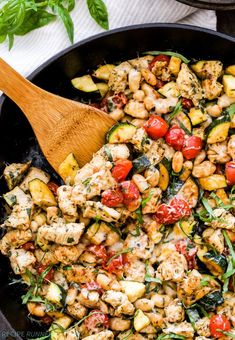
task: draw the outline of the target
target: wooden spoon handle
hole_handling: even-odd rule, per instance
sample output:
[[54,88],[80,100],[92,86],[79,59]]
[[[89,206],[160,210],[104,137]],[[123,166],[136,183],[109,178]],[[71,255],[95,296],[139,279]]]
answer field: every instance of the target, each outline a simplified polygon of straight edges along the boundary
[[[41,91],[43,94],[43,90],[39,89],[38,87],[34,85],[22,76],[16,71],[7,63],[0,57],[0,90],[2,91],[10,98],[26,113],[27,110],[25,110],[29,105],[31,106],[35,100],[35,98],[39,96]],[[37,94],[37,96],[34,95]]]

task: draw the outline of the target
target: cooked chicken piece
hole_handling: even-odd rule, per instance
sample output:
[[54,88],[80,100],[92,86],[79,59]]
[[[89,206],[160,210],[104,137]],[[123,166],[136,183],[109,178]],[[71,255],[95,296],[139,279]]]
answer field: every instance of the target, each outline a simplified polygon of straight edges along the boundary
[[115,331],[123,331],[127,330],[131,328],[131,322],[130,320],[126,320],[118,317],[114,317],[109,320],[110,322],[110,328]]
[[129,63],[135,68],[139,70],[148,68],[149,64],[153,59],[154,57],[150,55],[146,55],[146,56],[133,59],[129,60]]
[[40,223],[40,227],[41,226],[47,223],[50,224],[54,223],[58,223],[63,220],[61,217],[61,212],[59,208],[55,206],[51,206],[46,208],[47,215],[46,216],[46,221],[45,221],[42,223]]
[[166,334],[174,333],[175,334],[184,336],[187,338],[193,338],[194,334],[194,330],[191,324],[191,323],[184,321],[184,322],[172,324],[167,324],[167,328],[164,328],[163,331]]
[[114,339],[114,335],[112,331],[109,330],[105,330],[105,331],[100,332],[94,335],[91,335],[87,337],[83,338],[83,340],[112,340]]
[[150,258],[154,247],[154,245],[150,240],[149,242],[148,237],[145,233],[141,232],[139,236],[132,236],[130,233],[127,237],[124,243],[124,248],[131,248],[133,256],[136,258],[144,259],[145,260]]
[[111,162],[107,162],[105,158],[99,150],[93,157],[91,161],[85,165],[80,169],[78,171],[75,177],[75,185],[78,184],[80,184],[85,181],[95,173],[99,171],[100,169],[104,168],[111,169],[112,165]]
[[37,241],[38,240],[39,240],[43,242],[43,240],[47,240],[62,245],[74,245],[78,244],[81,236],[85,228],[85,227],[84,223],[71,223],[65,224],[55,223],[52,225],[44,225],[38,229]]
[[216,208],[218,209],[214,209],[213,213],[215,218],[210,222],[205,222],[205,224],[210,226],[215,229],[219,228],[226,229],[233,231],[235,231],[235,216],[234,216],[228,211],[222,208]]
[[208,144],[208,148],[207,155],[208,159],[213,163],[223,163],[221,164],[228,162],[230,159],[227,148],[227,143],[226,141],[221,143]]
[[192,100],[195,106],[197,106],[199,102],[203,97],[203,93],[201,85],[196,76],[189,68],[186,64],[182,63],[181,69],[176,80],[181,96]]
[[127,263],[124,268],[124,271],[126,280],[131,280],[139,282],[144,282],[145,274],[145,264],[142,262],[136,259],[131,260],[133,261]]
[[157,78],[161,79],[163,81],[170,81],[171,77],[171,75],[167,67],[168,66],[166,61],[156,61],[151,71],[155,74]]
[[158,268],[157,271],[158,276],[164,281],[168,281],[171,280],[175,282],[181,282],[184,278],[188,269],[187,262],[185,258],[182,254],[180,254],[177,252],[172,252],[166,259],[166,260],[161,263]]
[[155,306],[158,308],[163,308],[169,305],[169,304],[172,300],[170,296],[162,294],[156,293],[152,293],[151,297],[151,301],[153,301]]
[[156,246],[155,245],[154,254],[156,256],[156,260],[159,262],[163,262],[164,261],[173,253],[175,253],[176,249],[175,244],[167,242],[168,243],[162,243]]
[[120,285],[116,278],[116,276],[110,273],[103,272],[98,274],[96,280],[99,285],[105,290],[119,291],[121,290],[121,286]]
[[85,247],[82,243],[79,244],[75,246],[56,246],[54,252],[55,257],[58,261],[65,265],[76,263],[78,259],[82,253],[84,251]]
[[210,332],[209,326],[210,322],[210,319],[207,317],[202,317],[204,318],[200,319],[199,320],[195,322],[195,328],[197,332],[200,336],[209,337],[210,337],[211,333]]
[[204,230],[202,235],[205,242],[209,244],[214,248],[215,248],[218,253],[222,254],[224,250],[224,238],[221,229],[218,229],[214,230],[213,228],[208,228]]
[[166,321],[172,323],[184,321],[185,315],[184,308],[181,301],[178,299],[174,299],[176,300],[171,301],[168,306],[167,305],[164,309],[166,317]]
[[[143,228],[147,234],[150,240],[156,244],[160,242],[163,236],[163,232],[162,234],[159,230],[159,226],[157,222],[152,220],[150,221],[144,221]],[[145,216],[147,216],[146,214]]]
[[209,100],[212,100],[216,98],[221,94],[223,87],[224,86],[220,83],[215,80],[217,79],[206,79],[202,81],[202,88],[204,92],[204,97]]
[[77,207],[75,203],[73,201],[71,195],[72,197],[72,187],[70,186],[62,185],[64,186],[60,186],[57,191],[58,199],[58,203],[59,207],[64,215],[74,216],[77,217],[78,215],[77,211]]
[[67,313],[70,315],[74,318],[79,320],[83,318],[83,317],[87,315],[87,308],[82,305],[79,301],[75,301],[72,305],[67,306]]
[[232,160],[235,161],[235,135],[232,135],[229,139],[227,147],[227,152],[229,155],[230,157],[231,155]]
[[137,310],[138,309],[139,309],[145,312],[148,312],[153,310],[154,308],[154,301],[146,298],[141,298],[143,299],[138,299],[134,304]]
[[12,230],[8,232],[7,232],[0,241],[0,249],[2,253],[2,254],[7,255],[11,247],[12,248],[17,248],[24,244],[32,239],[32,232],[29,230]]
[[[173,109],[176,105],[178,101],[178,98],[174,97],[169,97],[167,98],[160,98],[153,100],[153,107],[156,113],[160,115],[163,114],[169,113],[169,112],[173,111]],[[145,107],[147,104],[146,100],[147,98],[146,96],[145,103]]]
[[88,201],[86,201],[85,205],[85,209],[83,212],[83,217],[93,218],[94,219],[98,218],[104,221],[109,222],[114,222],[118,221],[121,215],[120,214],[118,211],[112,208],[110,208],[104,205],[100,202]]
[[199,336],[194,338],[196,339],[194,340],[211,340],[211,338],[208,338],[203,336]]
[[54,273],[53,282],[60,286],[66,291],[67,291],[69,287],[68,288],[68,284],[65,276],[62,271],[58,270],[57,269]]
[[197,178],[206,177],[207,177],[213,174],[216,170],[216,166],[212,163],[209,161],[203,161],[202,163],[195,165],[194,165],[192,173],[193,176]]
[[[97,153],[97,155],[100,155],[106,159],[106,164],[105,162],[106,168],[108,168],[110,170],[112,166],[112,164],[110,162],[110,157],[115,162],[116,160],[123,159],[127,159],[130,157],[130,153],[129,149],[126,144],[120,144],[122,143],[118,144],[107,144],[100,149]],[[110,155],[109,153],[110,151]]]
[[144,119],[148,118],[149,114],[145,107],[144,103],[136,101],[132,99],[125,105],[124,112],[130,116],[137,118]]
[[157,164],[163,159],[164,155],[163,141],[162,139],[158,139],[158,140],[153,141],[150,146],[150,148],[145,154],[147,158],[148,158],[152,165],[156,165]]
[[37,260],[37,262],[47,266],[53,264],[58,264],[59,262],[55,256],[54,250],[55,248],[56,247],[52,246],[49,248],[51,249],[44,252],[44,251],[40,249],[36,249],[34,254]]
[[206,62],[205,60],[200,70],[200,77],[203,79],[207,79],[205,78],[211,79],[215,79],[219,78],[222,73],[223,67],[223,63],[222,65],[221,61],[215,60],[207,60]]
[[96,291],[91,291],[85,288],[82,288],[80,292],[80,293],[77,298],[80,303],[86,307],[91,308],[97,308],[99,304],[99,301],[100,297],[98,292]]
[[17,185],[21,182],[22,178],[29,167],[31,163],[32,162],[28,162],[24,164],[20,163],[13,163],[5,167],[4,171],[3,172],[4,179],[6,180],[8,187],[11,190]]
[[69,282],[79,283],[80,284],[87,283],[93,281],[95,281],[96,275],[95,276],[95,271],[93,267],[86,267],[79,265],[75,264],[70,266],[72,267],[68,270],[64,269],[64,274]]
[[148,151],[149,150],[152,143],[151,139],[149,139],[147,134],[144,128],[138,128],[130,141],[131,144],[133,144],[134,148],[137,152],[141,152],[144,153]]
[[141,72],[140,72],[133,68],[134,69],[131,69],[128,76],[129,88],[131,92],[135,92],[139,89],[141,80]]
[[25,191],[25,192],[29,190],[29,182],[35,179],[39,179],[46,184],[50,181],[50,175],[48,174],[44,171],[35,167],[31,167],[28,172],[26,176],[22,182],[21,181],[20,187],[21,189]]
[[162,192],[160,188],[152,188],[142,194],[142,202],[144,202],[145,199],[146,201],[146,203],[143,207],[143,204],[142,205],[142,214],[146,214],[155,213],[157,210],[157,205],[161,197],[161,194]]
[[113,177],[109,169],[104,168],[94,174],[89,178],[89,184],[88,182],[85,186],[86,190],[85,189],[86,199],[88,200],[96,196],[100,195],[102,191],[114,188],[117,184],[117,183]]
[[132,68],[132,66],[126,61],[113,68],[110,74],[108,85],[110,89],[114,91],[116,93],[123,92],[127,86],[128,84],[128,78],[127,80],[128,74]]
[[10,260],[12,268],[15,274],[22,274],[26,272],[26,269],[30,269],[36,262],[36,259],[32,252],[27,251],[23,249],[11,249],[10,252]]
[[101,298],[102,298],[102,300],[109,304],[113,307],[115,308],[115,316],[118,316],[122,314],[133,315],[135,310],[135,309],[132,303],[128,300],[127,296],[123,293],[114,291],[113,290],[109,290],[104,293]]

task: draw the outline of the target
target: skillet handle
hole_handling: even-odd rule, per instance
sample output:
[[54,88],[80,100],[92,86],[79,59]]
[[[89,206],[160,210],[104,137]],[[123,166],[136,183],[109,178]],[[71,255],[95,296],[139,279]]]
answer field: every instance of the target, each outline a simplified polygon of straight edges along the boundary
[[40,89],[34,85],[22,76],[0,57],[0,90],[6,94],[10,98],[21,108],[24,113],[30,105],[31,108],[38,99]]

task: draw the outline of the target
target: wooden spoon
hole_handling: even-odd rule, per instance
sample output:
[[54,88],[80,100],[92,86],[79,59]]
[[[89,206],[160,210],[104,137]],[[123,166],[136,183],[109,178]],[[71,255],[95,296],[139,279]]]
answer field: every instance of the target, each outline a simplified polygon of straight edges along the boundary
[[18,105],[26,116],[32,127],[36,136],[42,151],[50,164],[57,171],[60,164],[72,151],[78,161],[80,166],[82,166],[91,160],[93,153],[97,151],[104,143],[104,137],[109,128],[116,122],[104,112],[93,107],[52,94],[36,86],[24,78],[3,60],[0,57],[0,89]]

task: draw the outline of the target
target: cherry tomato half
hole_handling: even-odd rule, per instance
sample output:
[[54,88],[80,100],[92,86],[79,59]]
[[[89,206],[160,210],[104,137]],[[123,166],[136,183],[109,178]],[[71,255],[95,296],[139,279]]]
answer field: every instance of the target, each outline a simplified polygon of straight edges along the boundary
[[88,252],[89,251],[93,254],[99,259],[100,259],[104,262],[106,262],[108,257],[107,254],[105,246],[101,245],[91,245],[87,247]]
[[193,103],[191,99],[183,98],[181,100],[183,108],[188,109],[188,110],[193,107]]
[[217,338],[224,336],[222,335],[224,334],[220,332],[217,330],[225,331],[229,331],[231,328],[230,322],[229,321],[226,316],[225,316],[221,314],[216,314],[211,317],[209,326],[211,334],[212,337]]
[[149,65],[149,69],[152,70],[152,69],[155,65],[156,62],[165,62],[166,64],[166,66],[168,66],[170,59],[170,57],[163,54],[161,54],[156,56],[155,56]]
[[114,177],[117,182],[121,182],[125,180],[128,174],[132,168],[133,166],[131,161],[126,159],[127,160],[120,160],[116,161],[114,166],[111,172],[112,172],[112,176]]
[[181,239],[183,240],[178,240],[175,245],[177,251],[182,254],[186,258],[188,265],[188,269],[190,270],[194,269],[197,265],[196,259],[196,255],[198,250],[192,242],[185,239]]
[[235,161],[229,161],[231,162],[227,162],[225,166],[225,174],[229,185],[234,185],[235,183]]
[[120,206],[123,202],[124,198],[122,192],[117,188],[115,189],[110,189],[103,192],[102,195],[101,203],[109,207],[116,207]]
[[162,203],[164,204],[159,205],[158,209],[154,217],[157,221],[158,223],[165,224],[172,224],[176,222],[182,218],[190,215],[191,211],[189,206],[187,202],[183,199],[178,197],[174,197],[171,202],[168,204]]
[[51,190],[54,195],[57,195],[57,190],[59,186],[58,184],[57,186],[57,184],[53,182],[49,182],[47,185],[50,190]]
[[[54,277],[54,270],[52,267],[49,272],[48,272],[44,278],[45,281],[52,281]],[[48,267],[47,265],[40,265],[39,267],[38,265],[37,271],[40,276]]]
[[128,205],[135,200],[137,200],[140,196],[140,195],[139,191],[137,187],[134,183],[133,181],[125,181],[120,184],[121,191],[123,195],[124,200],[123,201],[124,204],[127,205]]
[[175,217],[178,217],[179,215],[179,219],[183,217],[187,217],[190,216],[191,212],[190,208],[186,200],[177,196],[173,198],[170,203],[170,206],[174,208],[175,212]]
[[165,136],[165,139],[167,143],[168,144],[178,151],[182,150],[184,143],[185,136],[185,132],[180,127],[175,125],[168,130]]
[[[117,272],[119,270],[123,269],[123,268],[126,262],[127,264],[126,258],[126,254],[122,254],[112,259],[110,262],[108,260],[108,264],[103,264],[103,268],[108,271],[108,272],[113,273]],[[111,252],[109,255],[109,259],[110,258],[115,255],[115,252]]]
[[92,312],[93,314],[84,320],[85,327],[89,330],[93,330],[96,328],[108,328],[109,326],[109,320],[108,315],[103,313],[99,310],[92,310]]
[[184,144],[182,150],[183,156],[187,159],[194,159],[200,152],[202,148],[202,140],[200,137],[196,136],[189,136],[189,137],[185,139]]
[[164,119],[159,116],[153,115],[149,118],[149,119],[143,126],[148,135],[153,139],[158,139],[162,137],[164,137],[167,132],[168,128],[168,125]]
[[90,291],[96,291],[100,294],[104,293],[103,292],[103,290],[101,286],[95,281],[90,281],[92,282],[89,282],[85,284],[84,285],[83,287]]

